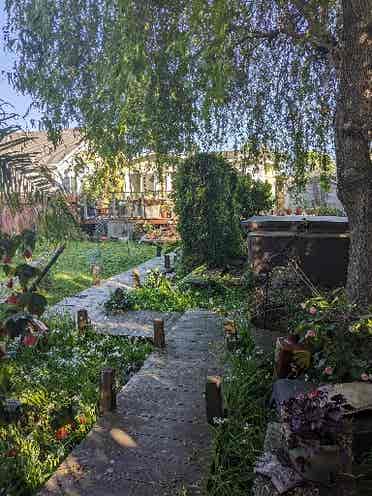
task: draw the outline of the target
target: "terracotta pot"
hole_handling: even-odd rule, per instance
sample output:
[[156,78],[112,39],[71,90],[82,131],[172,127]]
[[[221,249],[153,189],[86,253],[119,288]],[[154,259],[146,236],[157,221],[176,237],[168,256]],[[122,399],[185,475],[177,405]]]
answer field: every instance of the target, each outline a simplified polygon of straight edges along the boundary
[[294,336],[289,336],[284,338],[278,338],[276,343],[275,356],[275,370],[277,378],[286,378],[299,375],[303,372],[310,366],[311,358],[311,353],[306,346],[299,344]]

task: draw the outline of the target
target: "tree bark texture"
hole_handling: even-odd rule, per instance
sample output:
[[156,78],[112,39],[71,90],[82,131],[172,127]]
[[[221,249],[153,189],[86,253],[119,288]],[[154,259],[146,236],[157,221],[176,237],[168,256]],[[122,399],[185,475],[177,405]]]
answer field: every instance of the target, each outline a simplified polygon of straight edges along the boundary
[[342,0],[343,26],[343,38],[336,67],[338,73],[339,89],[335,126],[335,133],[339,195],[349,219],[351,239],[347,286],[347,290],[350,300],[365,308],[372,303],[372,169],[370,145],[371,136],[372,62],[372,0]]

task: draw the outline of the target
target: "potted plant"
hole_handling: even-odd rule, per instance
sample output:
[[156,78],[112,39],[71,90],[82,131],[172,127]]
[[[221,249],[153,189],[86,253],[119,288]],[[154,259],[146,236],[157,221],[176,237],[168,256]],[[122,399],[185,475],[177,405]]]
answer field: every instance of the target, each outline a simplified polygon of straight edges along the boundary
[[299,395],[283,403],[282,408],[282,417],[288,445],[289,457],[295,469],[300,472],[304,479],[318,482],[329,483],[335,480],[335,476],[341,471],[345,462],[345,450],[341,447],[340,438],[347,430],[348,425],[344,418],[345,400],[342,395],[337,395],[330,398],[328,392],[320,389],[316,389],[308,393]]

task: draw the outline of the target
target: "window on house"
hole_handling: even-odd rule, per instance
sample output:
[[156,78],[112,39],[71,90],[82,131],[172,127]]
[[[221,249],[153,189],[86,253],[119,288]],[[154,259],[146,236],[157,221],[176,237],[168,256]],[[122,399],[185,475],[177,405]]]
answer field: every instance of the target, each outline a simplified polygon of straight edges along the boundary
[[154,183],[155,178],[154,174],[145,174],[144,177],[144,191],[145,195],[152,195],[154,194],[155,186],[155,181]]
[[130,190],[131,191],[127,192],[135,197],[137,197],[141,195],[141,180],[140,175],[138,172],[134,172],[129,175],[130,183]]
[[67,193],[71,193],[71,179],[66,173],[62,180],[62,185],[64,189]]

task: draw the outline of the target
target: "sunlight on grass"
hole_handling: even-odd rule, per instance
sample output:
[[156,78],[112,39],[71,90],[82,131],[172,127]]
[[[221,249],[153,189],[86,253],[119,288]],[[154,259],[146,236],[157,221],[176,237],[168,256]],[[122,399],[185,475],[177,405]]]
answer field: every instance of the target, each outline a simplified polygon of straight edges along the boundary
[[[99,243],[87,241],[70,241],[66,248],[51,271],[48,283],[43,285],[42,292],[47,298],[49,304],[54,304],[66,297],[71,296],[87,288],[92,286],[91,266],[93,254],[99,251],[103,267],[101,278],[105,279],[125,271],[155,256],[155,247],[134,242],[126,243],[110,241]],[[40,267],[44,267],[55,251],[56,245],[41,243],[34,252],[33,261],[41,261]]]

